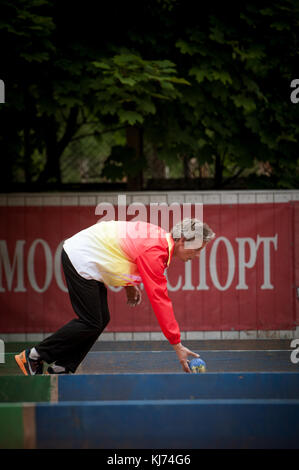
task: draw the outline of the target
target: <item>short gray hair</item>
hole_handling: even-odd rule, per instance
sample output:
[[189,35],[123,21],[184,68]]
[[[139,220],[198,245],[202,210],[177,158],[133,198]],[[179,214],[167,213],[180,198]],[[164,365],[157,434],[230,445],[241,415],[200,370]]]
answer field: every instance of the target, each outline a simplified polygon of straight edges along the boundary
[[192,241],[196,238],[201,239],[203,243],[208,242],[215,238],[215,234],[211,228],[205,223],[204,223],[198,219],[192,218],[186,218],[173,226],[170,233],[175,241],[180,239],[183,237],[188,241]]

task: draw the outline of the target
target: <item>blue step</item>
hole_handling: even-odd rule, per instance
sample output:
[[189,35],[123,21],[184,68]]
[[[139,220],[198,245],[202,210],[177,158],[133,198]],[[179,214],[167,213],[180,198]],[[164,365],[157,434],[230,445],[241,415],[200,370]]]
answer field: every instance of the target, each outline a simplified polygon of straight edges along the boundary
[[253,399],[201,399],[197,400],[155,400],[64,402],[53,404],[41,403],[35,405],[36,447],[41,449],[80,448],[107,449],[229,449],[257,448],[270,449],[299,449],[299,400]]
[[111,374],[77,375],[63,375],[58,377],[58,401],[129,400],[189,399],[192,399],[248,398],[299,399],[299,373],[287,372],[283,373],[275,372],[262,372],[256,373],[250,372],[248,373],[221,373],[187,374],[174,373],[164,374]]

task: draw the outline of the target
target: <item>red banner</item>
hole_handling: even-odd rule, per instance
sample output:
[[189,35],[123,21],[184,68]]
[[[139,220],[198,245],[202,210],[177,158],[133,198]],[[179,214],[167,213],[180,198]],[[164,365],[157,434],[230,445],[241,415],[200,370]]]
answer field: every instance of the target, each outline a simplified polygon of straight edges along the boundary
[[[260,330],[291,329],[295,328],[294,271],[293,256],[294,244],[292,205],[288,203],[252,204],[210,205],[204,206],[204,219],[216,233],[216,239],[202,252],[201,257],[186,263],[173,259],[167,273],[169,295],[173,302],[175,314],[182,331],[203,330]],[[52,332],[74,317],[61,268],[60,257],[63,241],[80,230],[97,222],[99,218],[94,207],[51,206],[45,207],[0,207],[0,300],[1,304],[0,333]],[[135,308],[127,308],[124,290],[120,288],[109,288],[109,302],[111,321],[105,331],[161,331],[145,293],[141,305]]]

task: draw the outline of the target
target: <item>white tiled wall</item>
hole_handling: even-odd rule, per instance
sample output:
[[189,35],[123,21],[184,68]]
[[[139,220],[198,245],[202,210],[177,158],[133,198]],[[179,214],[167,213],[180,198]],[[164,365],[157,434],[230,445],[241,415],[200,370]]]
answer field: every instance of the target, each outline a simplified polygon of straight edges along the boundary
[[[299,326],[294,330],[270,330],[226,331],[181,331],[181,338],[182,342],[190,340],[236,340],[241,339],[248,340],[252,339],[256,340],[271,339],[283,339],[290,340],[299,338]],[[162,332],[103,332],[98,339],[98,341],[163,341],[168,342]],[[38,343],[51,334],[52,333],[43,333],[1,334],[0,332],[0,338],[5,342],[21,342],[25,341]]]
[[272,203],[295,201],[299,201],[299,190],[245,190],[241,191],[153,191],[131,192],[90,192],[79,193],[75,192],[39,193],[19,193],[1,194],[0,199],[0,206],[45,206],[49,205],[54,206],[76,205],[83,206],[95,206],[99,203],[106,202],[117,204],[118,200],[118,195],[126,195],[127,204],[134,202],[139,202],[145,204],[164,202],[170,204],[174,202],[182,203],[229,204]]

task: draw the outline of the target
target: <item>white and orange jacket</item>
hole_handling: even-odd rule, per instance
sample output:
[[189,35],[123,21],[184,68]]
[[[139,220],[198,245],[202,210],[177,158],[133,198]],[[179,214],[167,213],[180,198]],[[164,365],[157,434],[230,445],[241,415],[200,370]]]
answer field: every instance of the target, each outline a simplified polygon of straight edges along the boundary
[[168,296],[167,281],[164,272],[169,265],[173,254],[174,242],[170,234],[155,225],[140,221],[135,222],[115,221],[103,221],[79,232],[64,242],[64,249],[77,272],[86,279],[95,279],[109,286],[125,286],[143,284],[162,331],[165,336],[172,345],[180,342],[180,330],[174,315],[172,303]]

